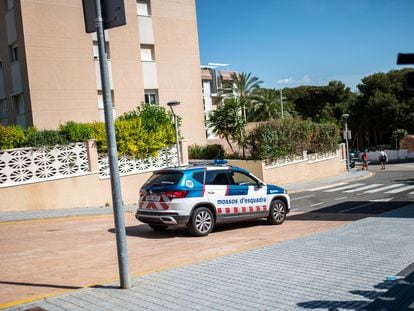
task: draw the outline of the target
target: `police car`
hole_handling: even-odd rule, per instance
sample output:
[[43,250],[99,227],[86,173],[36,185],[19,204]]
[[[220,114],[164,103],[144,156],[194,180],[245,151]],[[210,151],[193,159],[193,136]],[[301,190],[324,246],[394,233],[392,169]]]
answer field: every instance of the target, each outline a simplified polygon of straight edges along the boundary
[[264,183],[248,171],[238,167],[226,165],[226,162],[217,162],[213,164],[198,164],[181,167],[168,168],[156,171],[142,187],[140,191],[139,206],[136,213],[136,218],[140,221],[148,224],[155,230],[163,230],[170,226],[186,225],[193,236],[206,236],[211,232],[216,224],[250,219],[267,218],[267,223],[275,225],[282,224],[290,210],[290,199],[286,190],[280,187]]

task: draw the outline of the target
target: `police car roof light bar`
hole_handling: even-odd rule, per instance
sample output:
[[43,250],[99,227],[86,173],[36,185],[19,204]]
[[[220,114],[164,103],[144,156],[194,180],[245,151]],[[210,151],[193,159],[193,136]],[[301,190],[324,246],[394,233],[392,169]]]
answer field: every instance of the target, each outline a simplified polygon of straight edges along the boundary
[[223,159],[217,159],[213,160],[197,161],[191,161],[190,160],[189,165],[194,166],[213,165],[220,166],[224,166],[228,164],[228,161]]

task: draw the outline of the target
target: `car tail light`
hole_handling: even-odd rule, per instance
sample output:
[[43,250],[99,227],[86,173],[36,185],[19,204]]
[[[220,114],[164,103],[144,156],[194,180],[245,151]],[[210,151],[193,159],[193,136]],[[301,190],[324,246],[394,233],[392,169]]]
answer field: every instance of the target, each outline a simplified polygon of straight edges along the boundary
[[187,190],[181,190],[177,191],[170,191],[164,192],[161,194],[166,196],[171,200],[177,198],[185,198],[188,192]]

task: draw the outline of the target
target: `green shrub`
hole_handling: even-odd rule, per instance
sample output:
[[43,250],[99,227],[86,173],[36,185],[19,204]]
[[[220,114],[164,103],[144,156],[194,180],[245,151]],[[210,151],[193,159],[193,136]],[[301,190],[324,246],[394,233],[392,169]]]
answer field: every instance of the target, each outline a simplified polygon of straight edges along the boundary
[[[115,130],[117,141],[118,153],[144,158],[150,155],[155,155],[162,149],[175,143],[175,129],[171,114],[161,107],[149,104],[145,104],[134,110],[123,115],[115,121]],[[25,131],[20,126],[15,126],[5,127],[0,125],[0,149],[8,149],[27,146],[35,147],[86,141],[89,139],[95,139],[99,153],[107,153],[107,144],[105,123],[101,122],[85,123],[79,123],[70,121],[59,126],[59,130],[46,130],[38,131],[35,127],[29,128]]]
[[67,141],[74,142],[82,142],[86,141],[92,137],[92,129],[89,123],[77,123],[73,121],[70,121],[65,124],[59,126],[59,131],[63,137],[65,137]]
[[27,138],[24,131],[20,126],[16,125],[5,127],[0,124],[0,148],[1,150],[6,149],[11,149],[21,147],[23,147],[27,141]]
[[281,157],[301,155],[303,151],[318,152],[326,152],[335,150],[340,140],[338,127],[332,123],[327,123],[317,124],[307,120],[304,121],[298,118],[286,118],[260,124],[257,128],[250,132],[247,138],[247,142],[251,157],[255,159],[264,159],[275,160]]
[[200,146],[196,144],[195,145],[189,146],[189,158],[192,159],[224,159],[225,153],[223,148],[222,145],[218,144],[209,145],[205,146]]
[[92,123],[89,123],[89,124],[91,131],[91,138],[96,140],[96,142],[98,153],[106,153],[107,151],[107,144],[106,133],[105,124],[102,122],[96,122]]
[[27,142],[27,146],[35,147],[46,146],[51,146],[61,144],[66,144],[70,142],[65,137],[61,135],[59,131],[51,130],[43,130],[39,131],[35,128],[31,127],[26,130]]
[[128,120],[117,120],[115,123],[115,129],[117,140],[118,153],[132,156],[133,155],[140,157],[145,157],[148,153],[147,147],[143,140],[144,134],[140,118],[135,118]]
[[[120,152],[122,150],[129,151],[124,153],[146,156],[150,154],[155,156],[159,150],[160,150],[175,143],[175,129],[171,114],[167,113],[164,108],[156,105],[148,104],[142,104],[142,106],[119,117],[118,122],[136,122],[129,126],[125,123],[119,123],[123,130],[121,131],[135,131],[138,129],[132,129],[139,124],[139,134],[138,136],[133,133],[122,133],[119,129],[116,134],[123,140],[121,144]],[[125,137],[119,136],[121,135],[125,135]],[[136,137],[133,139],[130,137]]]

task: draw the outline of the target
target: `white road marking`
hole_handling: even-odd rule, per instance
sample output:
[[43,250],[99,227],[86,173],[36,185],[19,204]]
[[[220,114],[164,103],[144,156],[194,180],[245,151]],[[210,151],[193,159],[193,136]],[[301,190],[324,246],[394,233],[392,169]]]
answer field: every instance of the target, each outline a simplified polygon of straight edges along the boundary
[[314,188],[308,191],[317,191],[326,189],[339,186],[348,184],[346,183],[336,183],[338,184],[327,185],[329,186],[324,186],[316,188]]
[[323,204],[324,204],[324,202],[321,202],[317,203],[310,205],[311,207],[316,206]]
[[402,186],[404,186],[404,184],[394,184],[386,186],[371,190],[366,191],[363,193],[375,193],[383,191],[389,189],[396,188]]
[[354,192],[366,190],[380,186],[384,185],[382,184],[372,184],[370,185],[369,185],[357,188],[358,189],[353,189],[344,191],[344,193],[352,193]]
[[395,193],[399,193],[407,190],[414,189],[414,185],[409,185],[404,187],[403,187],[392,190],[385,192],[386,193],[394,194]]
[[307,195],[300,197],[296,198],[292,198],[291,201],[299,200],[302,199],[315,196],[314,194],[312,195]]
[[337,201],[342,200],[348,198],[346,197],[339,197],[341,198],[336,198],[335,201]]
[[327,190],[323,191],[325,192],[332,192],[344,190],[357,187],[364,185],[364,183],[357,183],[349,185],[336,188]]

